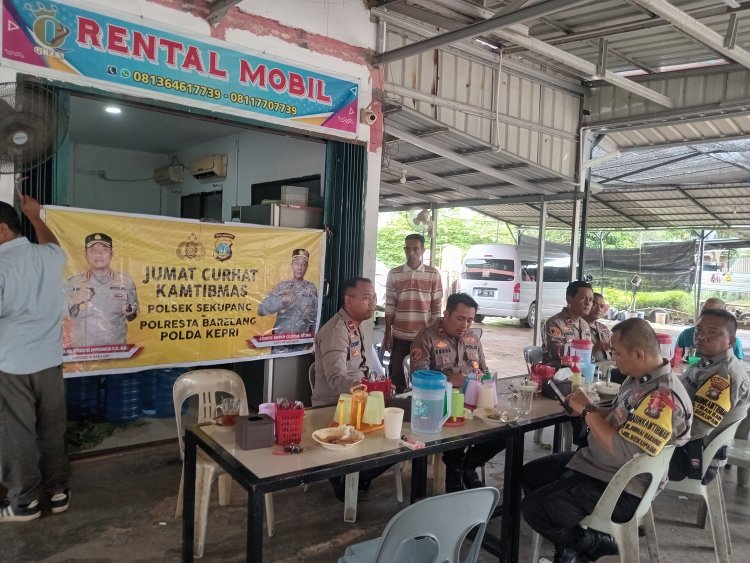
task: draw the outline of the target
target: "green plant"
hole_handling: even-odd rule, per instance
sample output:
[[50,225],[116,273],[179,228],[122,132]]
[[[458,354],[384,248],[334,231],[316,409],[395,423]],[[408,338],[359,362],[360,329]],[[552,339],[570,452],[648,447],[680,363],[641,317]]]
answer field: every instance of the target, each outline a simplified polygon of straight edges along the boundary
[[[636,309],[657,308],[671,309],[686,312],[692,312],[694,299],[692,293],[679,290],[671,290],[673,291],[653,292],[638,292],[636,302]],[[619,309],[626,310],[629,308],[632,297],[632,293],[628,291],[605,287],[603,294],[610,305]]]

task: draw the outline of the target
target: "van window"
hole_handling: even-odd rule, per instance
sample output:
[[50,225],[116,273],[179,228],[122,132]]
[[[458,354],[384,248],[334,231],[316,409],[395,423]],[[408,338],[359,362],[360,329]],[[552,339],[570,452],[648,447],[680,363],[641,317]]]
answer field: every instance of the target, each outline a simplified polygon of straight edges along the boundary
[[480,258],[476,259],[466,259],[464,263],[465,270],[462,274],[462,279],[477,280],[504,281],[513,281],[515,278],[514,270],[515,266],[513,259],[505,259]]
[[[557,265],[545,264],[544,273],[544,282],[563,282],[567,283],[570,279],[570,267]],[[521,261],[521,273],[522,281],[533,282],[537,281],[537,275],[538,265],[537,261]]]

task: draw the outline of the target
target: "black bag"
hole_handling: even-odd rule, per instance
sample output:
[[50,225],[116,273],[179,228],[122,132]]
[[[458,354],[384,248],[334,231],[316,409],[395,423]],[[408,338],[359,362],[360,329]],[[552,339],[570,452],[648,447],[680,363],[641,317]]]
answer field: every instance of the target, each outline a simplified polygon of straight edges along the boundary
[[702,439],[697,439],[691,441],[680,447],[676,448],[670,462],[668,473],[669,480],[680,481],[686,478],[701,480],[703,476],[702,458],[703,454],[703,443]]

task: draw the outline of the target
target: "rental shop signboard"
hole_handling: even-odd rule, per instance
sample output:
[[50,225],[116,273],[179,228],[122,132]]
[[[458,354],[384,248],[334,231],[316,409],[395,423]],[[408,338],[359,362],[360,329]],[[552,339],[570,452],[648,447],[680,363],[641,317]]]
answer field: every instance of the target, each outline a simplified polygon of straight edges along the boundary
[[232,48],[225,42],[201,40],[54,1],[3,0],[2,58],[14,66],[61,79],[91,84],[91,80],[106,87],[114,85],[142,96],[152,96],[187,105],[196,105],[234,115],[238,114],[293,126],[353,137],[357,134],[358,82],[324,74]]
[[67,375],[128,372],[160,366],[206,365],[309,353],[320,320],[321,302],[318,296],[322,281],[325,238],[322,230],[292,229],[231,223],[206,223],[190,220],[45,206],[45,221],[59,240],[68,257],[62,290],[65,294],[66,310],[63,326],[64,370]]

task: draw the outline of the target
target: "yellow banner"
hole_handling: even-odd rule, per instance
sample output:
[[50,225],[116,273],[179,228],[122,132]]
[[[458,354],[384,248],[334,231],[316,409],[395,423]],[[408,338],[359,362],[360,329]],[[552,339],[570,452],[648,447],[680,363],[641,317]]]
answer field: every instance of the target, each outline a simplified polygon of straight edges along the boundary
[[68,256],[65,285],[67,313],[64,323],[64,367],[66,374],[129,372],[157,366],[188,366],[252,360],[275,355],[296,355],[309,350],[319,323],[321,306],[319,291],[322,282],[325,238],[322,231],[227,223],[207,223],[187,220],[46,206],[44,218]]

